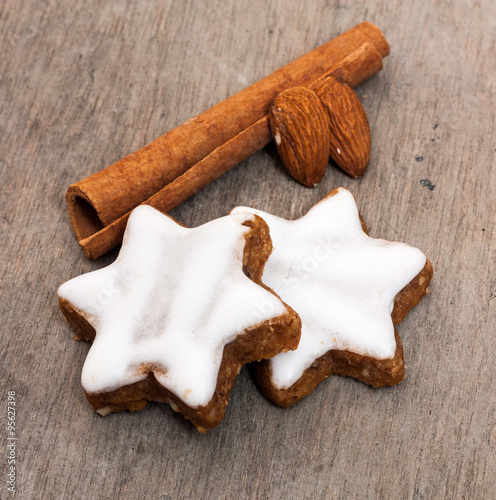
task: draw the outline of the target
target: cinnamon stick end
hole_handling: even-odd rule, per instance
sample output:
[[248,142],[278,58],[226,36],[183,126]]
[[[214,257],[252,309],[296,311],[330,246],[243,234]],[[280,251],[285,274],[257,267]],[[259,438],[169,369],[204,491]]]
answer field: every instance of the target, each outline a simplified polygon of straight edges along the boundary
[[370,40],[383,58],[389,55],[390,51],[390,47],[384,35],[380,29],[375,25],[367,21],[364,21],[358,25],[357,28],[367,31],[370,37]]
[[104,226],[99,217],[97,211],[83,191],[79,187],[77,184],[73,184],[67,189],[66,198],[70,219],[75,234],[78,241],[82,240],[101,230]]

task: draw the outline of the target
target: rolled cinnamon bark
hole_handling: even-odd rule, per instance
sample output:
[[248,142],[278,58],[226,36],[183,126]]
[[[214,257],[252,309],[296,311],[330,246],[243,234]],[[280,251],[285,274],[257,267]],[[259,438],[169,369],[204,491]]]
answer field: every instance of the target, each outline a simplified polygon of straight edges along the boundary
[[78,241],[83,241],[112,223],[149,198],[212,152],[238,135],[266,115],[271,102],[280,91],[293,86],[307,85],[319,77],[330,68],[336,65],[365,43],[371,43],[383,58],[389,53],[389,46],[379,28],[367,22],[363,22],[345,33],[319,47],[165,134],[141,149],[125,157],[112,165],[69,187],[66,196],[71,222]]
[[[230,140],[214,150],[184,173],[143,202],[165,213],[173,209],[227,171],[265,146],[272,140],[267,114],[265,116]],[[382,69],[382,57],[372,44],[365,43],[316,80],[310,84],[311,88],[318,86],[328,76],[336,77],[354,87],[361,83]],[[127,221],[131,211],[125,214],[107,226],[79,242],[88,258],[95,259],[102,255],[121,243]]]

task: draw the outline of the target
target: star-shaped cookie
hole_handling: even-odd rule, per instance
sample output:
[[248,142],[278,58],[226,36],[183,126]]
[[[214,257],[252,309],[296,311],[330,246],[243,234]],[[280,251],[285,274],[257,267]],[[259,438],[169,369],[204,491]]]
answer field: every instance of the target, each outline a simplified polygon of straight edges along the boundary
[[140,206],[131,214],[119,257],[110,266],[72,279],[59,288],[60,307],[76,332],[76,338],[94,341],[82,370],[82,384],[89,400],[97,412],[104,414],[114,411],[140,409],[149,401],[169,402],[176,411],[180,411],[202,432],[218,425],[222,419],[236,375],[245,363],[270,357],[298,346],[300,323],[298,316],[260,282],[265,262],[272,249],[267,226],[260,218],[251,214],[230,215],[192,229],[180,225],[167,216],[148,206]]
[[403,319],[411,308],[417,304],[425,294],[432,275],[432,266],[421,251],[402,243],[395,243],[369,237],[351,193],[341,188],[332,192],[298,220],[290,221],[250,208],[238,207],[230,213],[251,212],[260,216],[268,223],[274,248],[265,268],[262,280],[300,315],[302,322],[301,342],[296,350],[278,355],[272,359],[258,364],[255,369],[258,382],[269,399],[281,406],[290,406],[309,394],[319,383],[332,374],[350,375],[373,386],[393,385],[405,378],[402,346],[394,325]]

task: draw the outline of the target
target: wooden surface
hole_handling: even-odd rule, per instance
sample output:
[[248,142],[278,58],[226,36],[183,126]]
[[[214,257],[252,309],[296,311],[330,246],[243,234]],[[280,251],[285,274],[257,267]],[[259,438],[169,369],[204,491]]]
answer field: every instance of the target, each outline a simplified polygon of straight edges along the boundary
[[[0,6],[0,231],[2,435],[6,444],[7,390],[16,392],[16,485],[18,498],[281,499],[496,499],[496,233],[496,111],[496,4],[491,0],[347,2],[331,1],[236,1],[127,2],[4,1]],[[406,242],[422,249],[436,267],[430,294],[399,326],[408,367],[406,380],[396,388],[373,389],[350,379],[333,377],[291,410],[271,405],[258,391],[245,368],[238,379],[222,426],[203,436],[167,406],[151,404],[142,411],[101,417],[93,413],[83,394],[79,375],[90,345],[76,342],[57,305],[56,288],[70,278],[113,262],[116,252],[92,263],[84,257],[72,233],[64,200],[66,186],[100,169],[364,19],[380,26],[392,47],[382,72],[356,89],[369,116],[373,139],[371,163],[363,180],[353,180],[332,166],[317,189],[303,188],[287,176],[271,145],[246,161],[171,213],[184,225],[200,225],[242,203],[290,218],[300,216],[331,189],[342,185],[354,192],[372,236]],[[2,498],[11,498],[6,490],[7,452],[2,448]]]

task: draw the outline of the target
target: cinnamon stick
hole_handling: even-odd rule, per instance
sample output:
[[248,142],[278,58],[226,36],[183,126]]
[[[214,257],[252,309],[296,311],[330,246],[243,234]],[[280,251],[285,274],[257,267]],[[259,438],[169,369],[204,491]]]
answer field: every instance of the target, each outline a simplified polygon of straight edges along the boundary
[[377,26],[364,22],[312,51],[165,134],[141,149],[129,155],[112,165],[69,187],[66,196],[72,225],[78,240],[84,240],[101,230],[146,200],[208,155],[265,116],[274,97],[283,89],[299,85],[307,85],[344,59],[366,42],[371,43],[383,58],[389,53],[389,45]]
[[[148,199],[142,204],[147,204],[165,213],[173,209],[227,171],[265,146],[272,140],[267,114],[265,116],[213,151],[188,170]],[[371,43],[365,43],[309,85],[312,89],[329,76],[337,78],[355,87],[382,69],[382,56]],[[124,232],[131,210],[125,214],[97,232],[79,241],[87,257],[94,260],[121,243]]]

